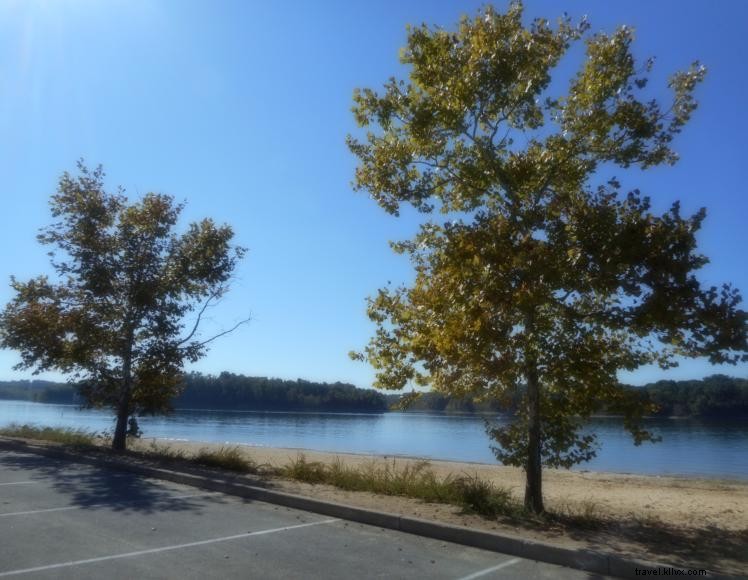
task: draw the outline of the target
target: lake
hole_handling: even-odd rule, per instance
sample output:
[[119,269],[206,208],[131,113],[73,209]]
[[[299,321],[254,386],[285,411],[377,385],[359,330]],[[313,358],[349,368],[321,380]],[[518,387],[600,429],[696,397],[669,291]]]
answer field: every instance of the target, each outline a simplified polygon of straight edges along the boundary
[[[144,417],[138,420],[145,437],[273,447],[303,448],[323,451],[415,456],[433,459],[495,463],[484,428],[483,418],[477,416],[428,413],[386,413],[378,414],[180,410],[167,417]],[[662,436],[662,442],[635,447],[617,418],[594,418],[587,427],[597,434],[601,446],[597,458],[576,468],[585,470],[662,475],[670,474],[748,479],[748,421],[714,421],[690,419],[650,419],[645,422],[647,428]],[[0,427],[13,423],[80,428],[98,431],[110,430],[114,427],[111,414],[105,411],[81,410],[74,406],[34,403],[23,401],[0,401]]]

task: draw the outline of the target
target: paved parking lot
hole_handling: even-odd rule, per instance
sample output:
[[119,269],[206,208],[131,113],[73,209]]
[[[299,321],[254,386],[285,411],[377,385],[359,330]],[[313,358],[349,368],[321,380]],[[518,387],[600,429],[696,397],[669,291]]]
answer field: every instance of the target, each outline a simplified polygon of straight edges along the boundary
[[601,578],[587,573],[342,520],[143,477],[134,474],[53,459],[37,455],[2,451],[0,455],[0,577],[49,578],[224,578],[442,578],[459,579],[488,578]]

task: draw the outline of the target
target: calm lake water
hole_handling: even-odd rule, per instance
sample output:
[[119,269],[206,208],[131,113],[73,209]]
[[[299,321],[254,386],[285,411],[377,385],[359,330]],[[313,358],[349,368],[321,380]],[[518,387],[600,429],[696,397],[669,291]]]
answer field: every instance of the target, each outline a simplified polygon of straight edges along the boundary
[[[483,418],[466,415],[403,413],[359,414],[280,412],[253,412],[181,410],[168,417],[145,417],[139,420],[145,437],[261,446],[301,448],[324,451],[414,456],[436,459],[495,463],[484,428]],[[748,479],[748,421],[711,421],[687,419],[653,419],[646,421],[647,428],[662,436],[662,443],[634,446],[618,419],[599,418],[590,421],[589,428],[597,434],[601,448],[596,459],[577,468],[589,470],[662,475],[675,474]],[[109,412],[81,410],[74,406],[33,403],[22,401],[0,401],[0,427],[13,423],[71,427],[100,431],[113,429],[113,421]]]

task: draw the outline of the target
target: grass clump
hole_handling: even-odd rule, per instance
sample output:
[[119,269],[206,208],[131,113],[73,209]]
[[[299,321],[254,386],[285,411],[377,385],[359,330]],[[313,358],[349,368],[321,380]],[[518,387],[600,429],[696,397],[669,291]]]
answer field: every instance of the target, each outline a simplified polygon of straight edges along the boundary
[[667,526],[655,516],[649,516],[639,513],[631,512],[624,518],[610,513],[600,504],[589,499],[573,501],[557,499],[540,515],[523,509],[520,518],[523,524],[533,527],[543,529],[552,529],[558,531],[571,530],[602,533],[613,530],[619,535],[624,528],[643,529],[650,527]]
[[491,482],[480,479],[477,475],[471,476],[467,475],[453,480],[453,484],[459,491],[459,497],[464,508],[484,516],[493,517],[501,515],[515,517],[523,513],[523,508],[514,499],[508,489],[496,486]]
[[600,529],[604,526],[606,519],[603,512],[598,504],[589,500],[585,500],[577,503],[561,502],[546,512],[545,517],[550,523],[555,523],[567,527],[571,527],[583,529],[594,530]]
[[255,463],[246,456],[239,447],[222,447],[216,450],[202,449],[191,459],[193,463],[207,467],[216,468],[244,473],[256,471],[257,467]]
[[313,484],[322,483],[330,483],[328,475],[328,466],[320,462],[309,462],[304,454],[299,454],[296,459],[291,461],[280,469],[280,475],[288,478]]
[[98,436],[97,432],[80,429],[57,427],[39,427],[27,424],[21,425],[15,424],[11,424],[3,428],[0,428],[0,436],[15,437],[36,440],[42,440],[60,443],[75,446],[93,446]]
[[135,453],[139,454],[151,459],[156,459],[171,462],[180,462],[188,459],[187,454],[182,450],[178,449],[174,449],[167,445],[159,445],[154,439],[149,444],[148,449],[136,450]]
[[221,447],[217,449],[203,448],[194,453],[181,449],[159,444],[154,438],[146,448],[135,449],[132,453],[138,456],[154,460],[172,463],[197,465],[242,473],[260,473],[260,467],[251,459],[247,457],[240,447]]
[[425,501],[458,505],[467,511],[490,517],[516,514],[519,508],[512,498],[510,492],[476,476],[452,477],[439,478],[425,461],[398,465],[396,461],[381,463],[373,462],[354,467],[346,465],[338,458],[330,464],[308,461],[304,454],[300,454],[280,469],[280,475],[295,480],[316,484],[323,483],[351,491],[363,491],[416,498]]

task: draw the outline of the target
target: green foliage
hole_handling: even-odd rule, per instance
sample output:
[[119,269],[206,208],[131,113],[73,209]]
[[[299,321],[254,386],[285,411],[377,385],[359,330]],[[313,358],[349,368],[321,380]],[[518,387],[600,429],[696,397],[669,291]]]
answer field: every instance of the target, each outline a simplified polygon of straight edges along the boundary
[[[105,192],[102,168],[90,170],[80,162],[78,177],[64,173],[50,203],[54,222],[39,233],[39,242],[51,248],[49,255],[59,281],[53,283],[46,275],[24,282],[11,279],[15,295],[0,315],[0,346],[19,351],[22,362],[16,368],[63,372],[79,382],[80,392],[91,406],[109,406],[118,413],[113,446],[124,450],[127,418],[135,414],[156,413],[169,408],[170,399],[177,393],[183,364],[202,357],[210,340],[198,339],[198,328],[205,309],[226,292],[231,274],[245,250],[230,245],[234,234],[229,226],[216,226],[209,218],[189,225],[185,234],[173,232],[183,207],[167,195],[151,193],[130,204],[120,188],[115,194]],[[192,326],[188,330],[182,320],[201,304]]]
[[[179,394],[171,401],[173,408],[248,410],[297,410],[335,412],[381,412],[387,409],[386,397],[373,389],[360,389],[345,383],[319,383],[299,379],[294,381],[262,377],[251,377],[225,372],[215,376],[187,372],[179,383]],[[78,385],[43,381],[0,381],[0,399],[30,400],[35,402],[50,403],[75,404],[79,402]]]
[[460,503],[465,509],[487,517],[508,516],[516,516],[521,514],[521,508],[512,497],[511,493],[508,489],[495,486],[492,482],[480,479],[477,475],[466,475],[454,479],[450,482],[456,488]]
[[[649,416],[666,417],[694,417],[712,419],[748,418],[748,380],[722,375],[713,375],[700,380],[676,381],[664,380],[637,387],[622,385],[652,410]],[[507,408],[500,409],[496,401],[484,401],[479,403],[472,399],[456,398],[444,393],[429,392],[423,393],[414,401],[409,403],[404,410],[411,411],[425,411],[494,414],[498,412],[514,415],[518,410],[524,389],[519,389],[514,399]],[[602,401],[595,413],[609,415],[615,412]],[[393,408],[401,408],[396,405],[401,399],[401,395],[387,395],[387,402]]]
[[478,400],[469,396],[453,396],[448,393],[429,391],[423,392],[408,393],[401,395],[387,395],[386,400],[390,410],[396,410],[418,412],[438,412],[462,414],[478,413],[483,414],[491,414],[504,413],[515,410],[519,401],[519,397],[514,397],[518,400],[503,405],[497,400]]
[[100,435],[95,432],[83,429],[65,428],[39,427],[25,424],[23,425],[11,424],[0,429],[0,436],[49,441],[74,446],[92,446]]
[[[592,434],[577,434],[578,424],[576,417],[558,417],[554,422],[546,421],[542,423],[540,454],[543,464],[555,468],[569,468],[576,464],[594,459],[596,452],[596,437]],[[530,452],[527,420],[520,411],[518,419],[508,426],[498,426],[486,421],[486,432],[497,445],[490,446],[494,454],[503,464],[523,466]]]
[[[293,381],[261,377],[253,377],[224,373],[214,377],[195,373],[187,373],[179,385],[180,393],[171,401],[174,408],[252,410],[307,410],[333,412],[355,411],[360,412],[381,412],[387,409],[386,399],[382,394],[370,389],[359,389],[349,384],[337,383],[319,383],[301,380]],[[73,404],[78,402],[77,385],[34,380],[33,386],[27,381],[0,381],[0,399],[30,400],[35,402]]]
[[372,389],[359,389],[351,385],[338,382],[332,384],[311,382],[300,379],[295,381],[261,377],[250,377],[224,372],[216,376],[211,376],[191,373],[184,376],[182,393],[173,401],[175,406],[183,408],[267,410],[287,410],[381,412],[387,408],[384,396]]
[[722,375],[714,375],[699,381],[660,381],[642,387],[647,397],[656,407],[655,414],[659,416],[688,416],[708,418],[748,418],[748,380],[732,378]]
[[74,386],[70,384],[36,380],[33,381],[23,380],[17,381],[0,381],[0,399],[17,400],[25,400],[42,403],[49,403],[70,404],[75,402],[76,394],[76,390]]
[[[651,438],[638,422],[652,407],[618,383],[617,372],[655,363],[666,369],[677,364],[677,357],[706,356],[713,364],[747,360],[746,317],[738,291],[729,286],[702,288],[694,273],[708,261],[696,251],[696,236],[706,211],[683,217],[677,202],[661,216],[652,212],[650,200],[637,190],[625,192],[614,171],[636,166],[644,169],[678,160],[670,145],[697,107],[693,94],[706,72],[698,63],[670,77],[671,102],[664,104],[647,89],[652,60],[638,65],[632,51],[633,31],[624,25],[611,33],[590,33],[588,23],[561,18],[555,26],[540,18],[525,27],[521,2],[514,2],[503,15],[488,6],[473,18],[463,17],[455,32],[424,26],[410,28],[401,57],[410,79],[390,79],[381,93],[368,89],[355,91],[353,112],[366,135],[347,138],[350,149],[359,158],[354,187],[368,192],[386,212],[397,215],[404,204],[425,215],[415,238],[392,244],[395,251],[409,255],[416,273],[412,285],[382,289],[368,301],[368,316],[378,327],[366,350],[352,357],[367,360],[377,370],[376,387],[399,390],[412,381],[449,395],[510,403],[525,385],[516,426],[493,431],[499,460],[528,470],[528,507],[541,511],[540,463],[566,466],[593,456],[592,442],[578,433],[581,422],[604,403],[622,414],[637,443]],[[560,60],[578,42],[585,42],[586,53],[562,95],[551,81]]]

